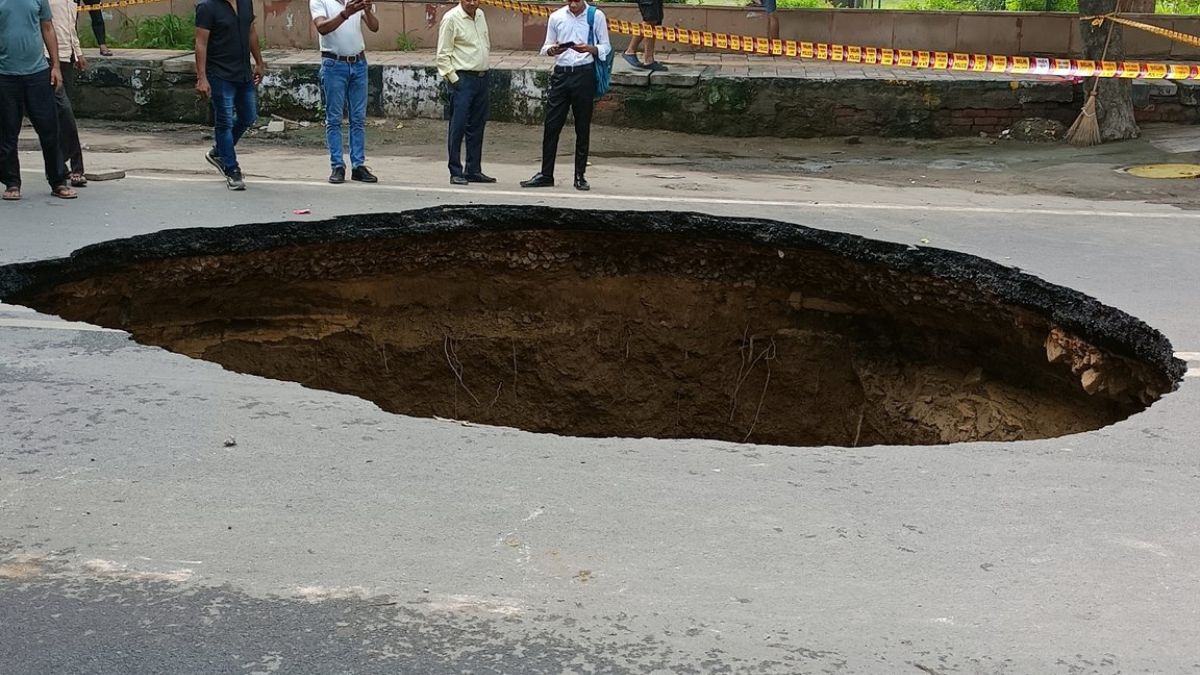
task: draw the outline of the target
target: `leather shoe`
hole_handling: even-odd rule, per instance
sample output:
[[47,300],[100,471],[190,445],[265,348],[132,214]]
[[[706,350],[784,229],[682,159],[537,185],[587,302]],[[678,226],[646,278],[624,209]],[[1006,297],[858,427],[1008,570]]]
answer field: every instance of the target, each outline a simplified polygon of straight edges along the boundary
[[554,179],[539,172],[528,180],[520,182],[520,186],[524,188],[549,187],[555,186]]
[[352,169],[351,176],[351,180],[367,183],[377,183],[378,181],[377,177],[371,173],[369,169],[365,166],[360,166]]
[[574,181],[574,185],[575,189],[582,191],[586,191],[590,190],[590,186],[584,177],[585,176],[580,175],[575,177]]
[[495,183],[497,182],[495,178],[486,175],[482,173],[478,173],[474,174],[468,174],[465,176],[467,181],[473,183]]
[[332,169],[329,179],[329,183],[334,184],[341,184],[345,182],[345,167],[337,167]]
[[469,182],[467,178],[462,176],[450,176],[450,183],[453,185],[468,185]]

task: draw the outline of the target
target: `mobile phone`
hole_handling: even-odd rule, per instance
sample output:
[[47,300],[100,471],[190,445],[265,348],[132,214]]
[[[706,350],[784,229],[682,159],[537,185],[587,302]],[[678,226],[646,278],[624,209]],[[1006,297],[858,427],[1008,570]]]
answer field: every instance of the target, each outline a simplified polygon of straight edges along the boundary
[[558,46],[563,49],[568,49],[572,48],[577,44],[572,41],[570,42],[560,43]]

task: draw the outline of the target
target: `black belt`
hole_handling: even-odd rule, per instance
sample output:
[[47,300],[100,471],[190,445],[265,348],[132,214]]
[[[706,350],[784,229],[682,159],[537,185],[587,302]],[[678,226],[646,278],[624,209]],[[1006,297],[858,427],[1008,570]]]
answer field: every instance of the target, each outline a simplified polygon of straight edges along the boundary
[[563,66],[557,65],[553,68],[555,73],[568,73],[587,70],[594,70],[595,66],[593,61],[588,63],[574,66]]
[[326,58],[338,61],[352,64],[364,58],[364,52],[351,56],[343,56],[327,51],[322,51],[321,54],[322,58]]
[[460,76],[483,77],[488,75],[488,70],[476,71],[470,71],[460,70],[455,72]]

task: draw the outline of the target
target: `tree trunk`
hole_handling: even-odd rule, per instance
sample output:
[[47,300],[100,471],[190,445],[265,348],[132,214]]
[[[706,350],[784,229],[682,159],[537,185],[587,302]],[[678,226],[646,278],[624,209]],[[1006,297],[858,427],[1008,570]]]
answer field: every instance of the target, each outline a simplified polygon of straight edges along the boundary
[[1155,13],[1156,7],[1156,0],[1127,0],[1122,7],[1122,12],[1135,13],[1142,13],[1151,14]]
[[[1097,115],[1102,141],[1133,139],[1140,135],[1140,130],[1135,120],[1131,91],[1131,81],[1119,78],[1100,78],[1097,93]],[[1093,60],[1121,61],[1124,57],[1122,26],[1106,21],[1098,27],[1093,27],[1090,21],[1081,21],[1080,29],[1083,46],[1083,58]],[[1118,0],[1079,0],[1080,16],[1098,15],[1112,12]],[[1090,79],[1084,81],[1089,95],[1094,81]],[[1111,27],[1112,35],[1106,53],[1104,47]]]

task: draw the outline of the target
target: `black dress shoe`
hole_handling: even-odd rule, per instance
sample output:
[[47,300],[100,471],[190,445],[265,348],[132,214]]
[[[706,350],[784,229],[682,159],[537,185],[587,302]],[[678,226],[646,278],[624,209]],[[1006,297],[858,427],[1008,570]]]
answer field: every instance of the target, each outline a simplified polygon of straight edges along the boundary
[[549,187],[554,186],[554,179],[539,172],[529,179],[525,181],[521,181],[520,186],[524,188]]
[[585,176],[580,175],[575,177],[574,181],[574,185],[575,189],[582,191],[586,191],[590,190],[590,186],[584,177]]
[[332,184],[341,184],[345,182],[345,167],[335,167],[332,171],[328,180]]
[[478,173],[474,174],[467,174],[465,177],[468,182],[475,183],[495,183],[497,182],[495,178],[486,175],[482,173]]
[[377,177],[371,173],[369,169],[365,166],[361,166],[353,168],[351,175],[351,180],[367,183],[377,183],[378,181]]
[[468,185],[469,181],[467,177],[461,176],[450,176],[450,183],[453,185]]

